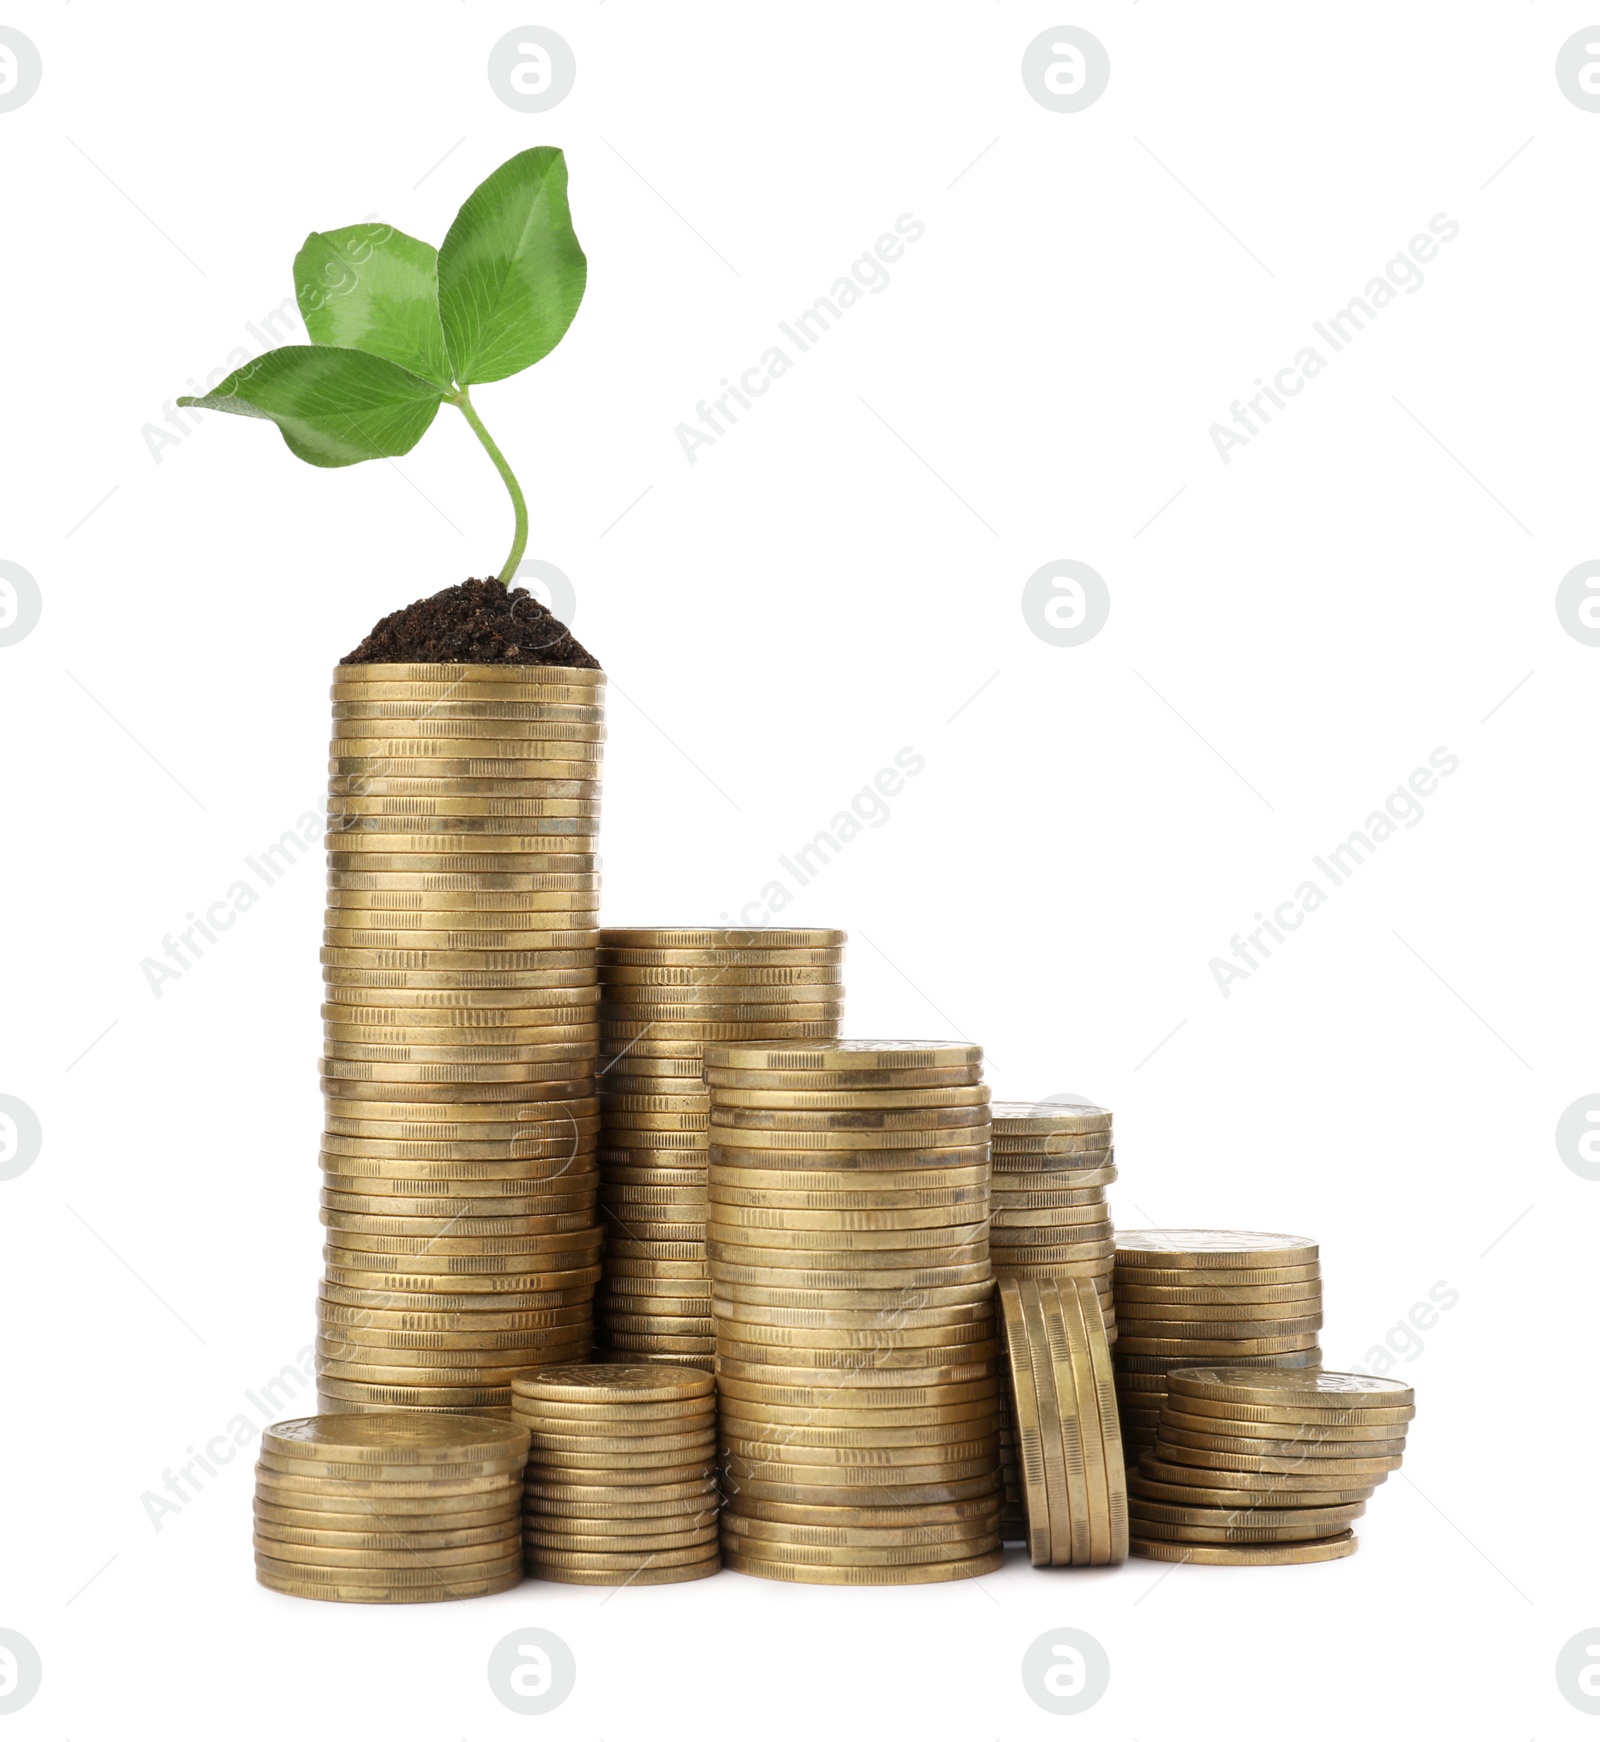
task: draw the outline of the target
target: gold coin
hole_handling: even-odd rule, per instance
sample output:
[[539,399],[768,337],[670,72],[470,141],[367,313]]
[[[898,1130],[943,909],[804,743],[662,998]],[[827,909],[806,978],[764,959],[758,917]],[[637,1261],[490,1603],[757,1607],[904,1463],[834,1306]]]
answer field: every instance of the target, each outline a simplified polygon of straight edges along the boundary
[[1119,1281],[1117,1298],[1130,1306],[1139,1304],[1172,1308],[1183,1306],[1262,1305],[1293,1305],[1304,1301],[1321,1302],[1321,1278],[1303,1283],[1241,1287],[1230,1284],[1188,1287],[1138,1287],[1131,1278],[1139,1273],[1130,1273],[1127,1280]]
[[987,1574],[1003,1565],[1003,1553],[999,1548],[966,1559],[917,1565],[878,1566],[789,1564],[736,1552],[731,1543],[725,1546],[724,1564],[731,1570],[780,1581],[806,1584],[855,1586],[940,1583]]
[[858,1335],[872,1335],[883,1331],[933,1333],[958,1327],[967,1332],[993,1335],[994,1311],[991,1299],[943,1307],[899,1306],[888,1308],[859,1308],[854,1306],[807,1308],[772,1306],[721,1298],[713,1308],[717,1315],[745,1327],[775,1327],[787,1330],[822,1329]]
[[842,948],[847,940],[846,932],[824,928],[743,927],[716,928],[607,927],[603,934],[603,945],[610,950],[666,950],[749,949]]
[[678,1372],[666,1372],[644,1365],[591,1364],[560,1368],[525,1376],[516,1386],[519,1397],[548,1402],[627,1403],[655,1403],[684,1401],[712,1396],[716,1387],[708,1377]]
[[1283,1372],[1272,1370],[1238,1372],[1218,1364],[1185,1372],[1172,1388],[1184,1396],[1220,1401],[1342,1411],[1355,1407],[1413,1408],[1416,1399],[1412,1388],[1396,1380],[1319,1369],[1313,1372]]
[[[457,896],[471,903],[517,903],[525,896],[557,891],[598,891],[601,875],[592,869],[586,871],[514,872],[331,872],[328,877],[328,889],[345,892],[361,891],[384,895],[392,899],[415,899],[429,892],[438,892],[450,898],[443,905],[453,905]],[[465,782],[465,790],[473,790],[473,782]],[[441,782],[442,786],[453,787],[455,782]]]
[[844,953],[842,947],[675,949],[630,949],[610,945],[603,934],[599,947],[601,959],[607,970],[663,969],[697,975],[707,971],[812,968],[840,969]]
[[969,1347],[993,1342],[995,1333],[992,1320],[914,1328],[886,1324],[870,1327],[775,1326],[741,1320],[724,1313],[716,1322],[730,1352],[737,1344],[745,1347],[804,1348],[811,1351],[844,1349],[872,1353],[894,1350]]
[[513,1535],[487,1555],[474,1550],[441,1551],[435,1557],[412,1553],[386,1554],[382,1551],[351,1551],[299,1548],[279,1543],[257,1543],[255,1553],[257,1567],[311,1584],[336,1585],[352,1574],[356,1580],[395,1586],[449,1584],[454,1578],[489,1579],[510,1571],[520,1562],[521,1544]]
[[839,984],[843,969],[836,963],[821,965],[734,966],[730,965],[684,966],[633,966],[614,963],[610,959],[612,952],[603,935],[600,946],[607,954],[606,982],[608,986],[679,986],[696,987],[715,986],[743,987],[824,985]]
[[[527,876],[558,874],[596,874],[599,856],[590,849],[577,849],[565,840],[533,853],[475,849],[465,852],[439,848],[409,852],[388,848],[371,852],[331,851],[328,863],[329,873],[402,874],[409,876],[436,874],[509,874]],[[583,776],[593,775],[593,769],[580,764],[546,764],[542,772]],[[507,773],[541,772],[540,765],[502,765]],[[593,945],[587,954],[593,960]]]
[[1130,1469],[1128,1480],[1131,1495],[1143,1500],[1185,1507],[1230,1509],[1242,1514],[1262,1510],[1269,1516],[1280,1512],[1290,1516],[1302,1510],[1338,1506],[1352,1506],[1362,1509],[1371,1491],[1370,1486],[1358,1485],[1344,1491],[1320,1491],[1304,1494],[1284,1490],[1224,1489],[1194,1484],[1157,1481]]
[[341,1486],[340,1492],[315,1493],[283,1487],[257,1489],[253,1497],[254,1516],[284,1526],[335,1531],[388,1531],[425,1534],[504,1523],[515,1518],[522,1504],[522,1485],[520,1481],[507,1483],[501,1493],[471,1495],[372,1499],[352,1496]]
[[535,1569],[546,1552],[599,1554],[610,1553],[652,1556],[715,1544],[720,1536],[717,1525],[713,1522],[688,1529],[648,1534],[615,1532],[604,1528],[583,1530],[537,1529],[530,1526],[524,1530],[523,1539]]
[[750,1227],[722,1221],[714,1206],[707,1220],[707,1236],[714,1257],[720,1253],[738,1260],[745,1247],[823,1255],[815,1261],[830,1261],[834,1253],[875,1260],[882,1254],[884,1263],[929,1262],[928,1253],[968,1252],[985,1244],[988,1232],[987,1222],[972,1222],[928,1228],[894,1228],[875,1230],[829,1230],[812,1228]]
[[718,1122],[731,1128],[812,1133],[858,1129],[880,1131],[988,1127],[989,1114],[986,1102],[941,1103],[924,1097],[914,1097],[908,1104],[872,1106],[846,1091],[828,1096],[835,1104],[807,1108],[780,1100],[750,1103],[729,1101],[728,1091],[712,1090],[711,1101]]
[[[1118,1553],[1118,1534],[1112,1503],[1112,1465],[1121,1470],[1120,1437],[1115,1431],[1108,1433],[1101,1415],[1099,1377],[1090,1345],[1090,1313],[1094,1314],[1095,1333],[1103,1338],[1104,1330],[1096,1304],[1083,1301],[1081,1288],[1069,1280],[1065,1283],[1055,1280],[1038,1284],[1053,1346],[1057,1337],[1057,1319],[1062,1324],[1070,1357],[1078,1407],[1080,1440],[1082,1444],[1091,1546],[1091,1565],[1106,1565],[1125,1558],[1125,1551]],[[1125,1519],[1125,1492],[1118,1482],[1120,1509]]]
[[433,1482],[463,1481],[492,1476],[520,1476],[525,1456],[520,1449],[495,1457],[465,1458],[449,1463],[379,1463],[354,1459],[313,1459],[281,1456],[264,1444],[259,1454],[258,1470],[268,1470],[294,1478],[311,1477],[360,1482],[387,1482],[423,1479]]
[[497,1312],[528,1310],[544,1315],[586,1305],[594,1290],[585,1283],[571,1288],[541,1288],[539,1282],[523,1283],[519,1277],[499,1275],[397,1277],[384,1272],[367,1282],[345,1283],[325,1277],[320,1286],[320,1299],[342,1303],[353,1310],[388,1309],[399,1311],[458,1312],[475,1313],[484,1308]]
[[[498,1497],[517,1490],[521,1478],[515,1470],[497,1475],[428,1479],[322,1477],[268,1468],[258,1463],[255,1472],[258,1493],[265,1498],[280,1496],[277,1503],[302,1507],[309,1496],[342,1497],[346,1510],[356,1500],[367,1500],[384,1507],[392,1501],[398,1511],[412,1500],[439,1500],[472,1498],[478,1508],[489,1503],[483,1496]],[[423,1420],[457,1419],[432,1417]],[[354,1417],[357,1421],[376,1418]]]
[[[707,1180],[716,1201],[786,1204],[782,1194],[772,1199],[741,1195],[754,1192],[771,1193],[827,1194],[821,1208],[894,1208],[989,1200],[989,1172],[981,1160],[928,1167],[828,1165],[797,1169],[760,1164],[743,1165],[715,1157],[707,1162]],[[901,1202],[900,1193],[914,1194]]]
[[379,1548],[331,1545],[325,1542],[303,1543],[255,1533],[253,1540],[257,1553],[280,1563],[321,1568],[426,1569],[449,1576],[457,1569],[484,1569],[498,1573],[518,1546],[520,1534],[514,1525],[483,1542],[462,1546]]
[[935,1066],[922,1070],[774,1071],[728,1069],[703,1066],[704,1081],[715,1090],[737,1093],[752,1092],[773,1095],[826,1095],[869,1096],[868,1105],[915,1104],[879,1102],[876,1097],[883,1094],[917,1097],[923,1092],[956,1089],[972,1090],[982,1086],[981,1066]]
[[405,1416],[357,1420],[342,1416],[319,1415],[282,1421],[264,1430],[262,1448],[275,1457],[311,1462],[330,1459],[387,1466],[459,1463],[468,1457],[522,1459],[526,1454],[529,1439],[525,1429],[463,1418],[447,1422],[417,1421]]
[[1141,1268],[1220,1269],[1303,1266],[1318,1259],[1318,1243],[1305,1237],[1229,1230],[1128,1230],[1118,1237],[1118,1265]]
[[915,1523],[876,1528],[833,1523],[805,1524],[780,1522],[733,1513],[724,1514],[723,1527],[727,1536],[759,1554],[761,1543],[785,1544],[800,1548],[875,1549],[940,1545],[969,1545],[975,1542],[992,1542],[999,1507],[985,1502],[985,1509],[969,1518],[951,1522]]
[[699,1566],[716,1560],[716,1550],[697,1547],[651,1551],[598,1553],[585,1551],[541,1548],[529,1554],[530,1563],[537,1576],[545,1576],[547,1571],[626,1574],[633,1570],[646,1571],[684,1566]]
[[[844,1305],[861,1310],[892,1309],[906,1304],[905,1288],[897,1284],[868,1288],[846,1283],[847,1293],[841,1298],[839,1285],[801,1286],[774,1286],[767,1272],[760,1283],[738,1283],[720,1275],[713,1290],[716,1300],[734,1303],[802,1309],[832,1309]],[[918,1306],[926,1309],[968,1304],[993,1298],[994,1279],[984,1277],[936,1287],[918,1286],[916,1293]]]
[[1187,1487],[1191,1492],[1209,1489],[1223,1489],[1230,1493],[1273,1497],[1272,1504],[1281,1505],[1293,1503],[1285,1497],[1296,1494],[1309,1497],[1307,1503],[1322,1504],[1334,1503],[1336,1496],[1345,1499],[1365,1499],[1386,1478],[1382,1472],[1372,1479],[1320,1469],[1308,1472],[1235,1471],[1172,1461],[1162,1457],[1159,1449],[1141,1454],[1139,1470],[1153,1481]]
[[1034,1566],[1051,1565],[1057,1553],[1052,1501],[1062,1517],[1062,1549],[1066,1552],[1066,1522],[1065,1463],[1060,1417],[1055,1407],[1053,1374],[1046,1376],[1034,1363],[1034,1350],[1020,1284],[1002,1281],[998,1294],[1011,1387],[1009,1401],[1014,1425],[1015,1459],[1020,1473],[1030,1558]]
[[1401,1436],[1416,1412],[1414,1404],[1393,1408],[1333,1408],[1243,1404],[1200,1398],[1181,1392],[1173,1399],[1173,1408],[1181,1414],[1184,1424],[1199,1430],[1200,1421],[1216,1424],[1213,1431],[1278,1437],[1286,1431],[1309,1432],[1312,1426],[1328,1438],[1367,1439]]
[[1208,1528],[1293,1528],[1314,1535],[1329,1535],[1350,1523],[1366,1511],[1365,1501],[1339,1505],[1278,1508],[1268,1507],[1186,1506],[1137,1497],[1130,1501],[1130,1508],[1147,1528],[1151,1523]]
[[[691,1479],[655,1480],[655,1471],[531,1472],[525,1489],[529,1507],[560,1506],[586,1510],[597,1508],[642,1509],[682,1505],[714,1508],[721,1503],[715,1476],[697,1468]],[[594,1516],[607,1516],[602,1510]]]
[[730,1030],[753,1028],[795,1040],[803,1040],[838,1027],[838,1016],[821,1019],[798,1019],[794,1021],[755,1021],[747,1019],[741,1023],[698,1023],[661,1017],[627,1023],[606,1019],[602,1032],[609,1042],[625,1042],[644,1035],[653,1035],[660,1040],[717,1040]]
[[793,1464],[824,1467],[839,1471],[880,1469],[900,1475],[925,1469],[945,1471],[957,1466],[971,1466],[970,1473],[977,1473],[994,1465],[998,1442],[992,1433],[983,1438],[914,1445],[816,1445],[804,1443],[777,1432],[747,1437],[724,1426],[722,1450],[729,1457],[746,1465],[776,1465]]
[[[1228,1359],[1231,1366],[1275,1368],[1321,1368],[1321,1351],[1314,1344],[1312,1348],[1265,1354],[1230,1354]],[[1118,1358],[1119,1384],[1133,1374],[1157,1375],[1166,1376],[1181,1368],[1190,1368],[1197,1365],[1192,1356],[1158,1356],[1127,1354],[1119,1347]]]
[[575,703],[547,699],[529,700],[515,699],[501,700],[461,699],[457,697],[419,698],[334,697],[332,710],[334,718],[418,719],[532,721],[552,720],[594,725],[604,721],[604,703],[595,699],[596,692]]
[[1269,1457],[1284,1462],[1307,1461],[1312,1468],[1327,1458],[1400,1458],[1406,1444],[1403,1438],[1356,1442],[1322,1439],[1314,1430],[1301,1436],[1267,1439],[1192,1431],[1179,1427],[1170,1412],[1163,1410],[1158,1433],[1158,1444],[1181,1462],[1179,1454],[1170,1450],[1174,1447]]
[[[720,1419],[725,1425],[740,1424],[751,1434],[800,1434],[798,1443],[844,1443],[875,1443],[880,1435],[886,1443],[894,1443],[896,1436],[930,1434],[956,1439],[973,1436],[975,1423],[985,1428],[1002,1420],[997,1387],[987,1395],[964,1402],[935,1404],[913,1407],[856,1407],[857,1395],[814,1406],[772,1404],[726,1395],[719,1401]],[[944,1443],[940,1438],[927,1443]]]
[[1304,1564],[1345,1558],[1355,1553],[1358,1543],[1353,1532],[1347,1530],[1336,1535],[1307,1542],[1241,1545],[1224,1545],[1166,1541],[1145,1537],[1134,1537],[1129,1551],[1136,1556],[1166,1561],[1186,1561],[1201,1565],[1279,1565]]
[[730,1495],[740,1494],[747,1483],[755,1493],[801,1488],[822,1499],[832,1494],[852,1500],[867,1496],[882,1503],[979,1480],[993,1485],[997,1472],[997,1450],[992,1443],[981,1453],[962,1460],[936,1460],[884,1468],[867,1465],[843,1468],[788,1459],[781,1449],[765,1450],[754,1458],[726,1455],[722,1465],[724,1482]]
[[1336,1484],[1345,1478],[1378,1481],[1402,1464],[1401,1454],[1344,1457],[1335,1455],[1313,1455],[1304,1447],[1283,1455],[1220,1451],[1191,1446],[1166,1433],[1165,1427],[1158,1429],[1156,1455],[1169,1464],[1257,1475],[1285,1475],[1311,1482],[1326,1479]]
[[520,1309],[508,1311],[486,1310],[478,1311],[417,1309],[392,1304],[386,1307],[342,1304],[323,1295],[318,1301],[318,1321],[329,1328],[329,1334],[346,1334],[352,1330],[404,1332],[423,1335],[494,1335],[519,1332],[538,1332],[582,1322],[588,1310],[585,1304],[548,1311]]
[[[979,1066],[982,1061],[982,1048],[970,1044],[892,1040],[844,1040],[812,1043],[806,1046],[776,1048],[761,1042],[719,1045],[707,1051],[706,1064],[717,1069],[794,1071],[815,1070],[865,1070],[924,1069],[936,1066]],[[615,942],[614,935],[607,932],[606,943]]]
[[659,1585],[696,1580],[712,1576],[722,1570],[721,1555],[712,1551],[704,1561],[672,1567],[655,1566],[625,1573],[618,1571],[588,1571],[539,1565],[539,1577],[545,1581],[584,1586],[620,1585],[630,1587]]
[[[483,1523],[452,1528],[414,1530],[389,1528],[388,1515],[300,1512],[257,1501],[254,1510],[254,1527],[257,1540],[301,1545],[399,1551],[462,1548],[502,1542],[520,1527],[520,1509],[501,1507],[499,1515]],[[343,1527],[336,1527],[320,1521],[337,1518]],[[310,1519],[311,1523],[288,1522],[295,1519]]]
[[394,1587],[389,1585],[356,1584],[346,1578],[336,1585],[311,1584],[268,1569],[258,1562],[256,1570],[257,1583],[281,1594],[328,1601],[390,1604],[447,1601],[498,1593],[511,1589],[523,1582],[524,1574],[520,1566],[488,1579],[453,1579],[427,1586]]
[[1020,1101],[995,1102],[997,1130],[1003,1129],[1006,1136],[1078,1134],[1111,1130],[1112,1116],[1110,1111],[1087,1102],[1035,1103]]
[[1136,1355],[1181,1357],[1193,1365],[1217,1358],[1230,1358],[1235,1354],[1266,1354],[1288,1352],[1310,1348],[1316,1344],[1316,1331],[1310,1330],[1281,1336],[1214,1340],[1131,1336],[1119,1331],[1119,1357]]
[[[711,1140],[713,1151],[784,1151],[804,1154],[813,1151],[938,1151],[944,1149],[984,1149],[987,1138],[987,1121],[919,1128],[754,1128],[730,1123],[715,1106],[712,1113]],[[966,1109],[950,1109],[951,1114],[965,1113]]]
[[324,1398],[344,1402],[382,1405],[385,1410],[414,1410],[423,1408],[453,1412],[470,1411],[475,1413],[487,1409],[509,1409],[510,1386],[479,1384],[467,1386],[400,1384],[346,1380],[333,1376],[320,1376],[318,1382],[319,1392]]
[[730,1553],[749,1553],[787,1567],[869,1569],[913,1568],[918,1570],[970,1560],[975,1554],[992,1552],[998,1544],[998,1533],[994,1522],[954,1542],[920,1542],[896,1544],[873,1544],[839,1541],[810,1543],[781,1538],[753,1538],[729,1531],[726,1538]]
[[783,1378],[784,1369],[761,1368],[759,1377],[746,1378],[720,1371],[717,1377],[719,1395],[736,1401],[808,1408],[848,1407],[877,1413],[900,1408],[937,1408],[998,1397],[998,1383],[991,1373],[964,1380],[943,1380],[936,1374],[919,1373],[916,1382],[870,1388],[841,1386],[835,1375],[816,1375],[805,1369],[799,1381]]
[[1131,1336],[1142,1338],[1190,1339],[1200,1338],[1212,1345],[1232,1339],[1252,1340],[1264,1337],[1277,1338],[1317,1332],[1324,1321],[1320,1311],[1291,1318],[1259,1318],[1196,1321],[1144,1318],[1123,1309],[1120,1314],[1124,1331]]
[[717,1086],[710,1091],[716,1105],[732,1114],[764,1113],[817,1115],[844,1114],[975,1112],[987,1117],[988,1089],[984,1084],[935,1088],[874,1090],[793,1090],[741,1089]]

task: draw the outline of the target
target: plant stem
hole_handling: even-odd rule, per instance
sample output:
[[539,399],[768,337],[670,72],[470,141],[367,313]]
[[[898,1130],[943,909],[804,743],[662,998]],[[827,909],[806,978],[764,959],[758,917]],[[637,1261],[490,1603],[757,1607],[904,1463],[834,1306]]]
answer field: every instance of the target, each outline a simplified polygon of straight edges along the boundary
[[525,551],[529,531],[527,508],[521,489],[510,467],[471,403],[468,389],[462,386],[451,399],[458,407],[490,457],[506,485],[514,507],[514,535],[509,553],[497,578],[508,589]]

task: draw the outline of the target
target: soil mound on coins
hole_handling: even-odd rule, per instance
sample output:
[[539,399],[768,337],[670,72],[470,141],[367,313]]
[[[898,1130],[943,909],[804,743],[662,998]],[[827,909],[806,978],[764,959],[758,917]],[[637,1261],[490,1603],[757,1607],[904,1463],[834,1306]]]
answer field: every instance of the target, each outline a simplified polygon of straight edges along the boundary
[[342,664],[384,663],[503,664],[540,665],[600,669],[599,662],[573,637],[566,626],[524,588],[508,589],[493,579],[469,579],[383,617],[354,651],[343,657]]

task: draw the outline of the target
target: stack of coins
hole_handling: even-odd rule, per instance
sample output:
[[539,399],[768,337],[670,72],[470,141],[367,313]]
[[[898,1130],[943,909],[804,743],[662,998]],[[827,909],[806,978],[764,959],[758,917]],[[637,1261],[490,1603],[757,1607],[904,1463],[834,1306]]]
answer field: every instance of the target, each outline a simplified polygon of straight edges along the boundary
[[1151,1447],[1172,1371],[1201,1364],[1273,1368],[1315,1368],[1322,1362],[1316,1336],[1322,1324],[1321,1278],[1317,1242],[1304,1237],[1269,1233],[1186,1229],[1124,1232],[1117,1237],[1114,1282],[1120,1334],[1115,1354],[1125,1442],[1130,1458]]
[[709,1103],[701,1066],[706,1043],[756,1038],[809,1039],[837,1036],[842,1012],[842,961],[845,932],[826,929],[732,928],[606,928],[599,937],[604,1063],[601,1073],[601,1213],[607,1236],[604,1279],[598,1304],[600,1331],[608,1356],[623,1361],[671,1362],[711,1370],[714,1345],[705,1254],[705,1206]]
[[336,669],[329,811],[330,886],[323,958],[326,987],[322,1220],[328,1229],[318,1348],[322,1407],[331,1411],[407,1408],[509,1412],[513,1372],[589,1354],[600,1239],[596,1215],[597,839],[605,680],[598,670],[515,665],[343,665]]
[[1106,1565],[1124,1561],[1129,1551],[1128,1503],[1111,1356],[1094,1288],[1084,1277],[1001,1278],[998,1288],[1030,1559],[1035,1566]]
[[565,1583],[595,1585],[661,1584],[700,1579],[718,1571],[715,1396],[711,1375],[671,1366],[606,1364],[552,1367],[514,1380],[514,1418],[531,1433],[523,1520],[527,1570],[534,1576]]
[[257,1580],[282,1593],[334,1601],[386,1603],[440,1601],[504,1591],[522,1580],[519,1515],[528,1433],[518,1426],[463,1416],[399,1414],[326,1415],[282,1422],[265,1430],[256,1475],[254,1537]]
[[800,1583],[865,1585],[943,1582],[989,1572],[999,1565],[997,1436],[1000,1399],[988,1233],[988,1111],[978,1046],[867,1040],[707,1047],[706,1072],[711,1091],[708,1233],[724,1472],[723,1547],[730,1568]]
[[1173,1374],[1157,1428],[1156,1446],[1130,1475],[1133,1552],[1147,1558],[1218,1565],[1294,1564],[1343,1558],[1355,1552],[1357,1541],[1350,1526],[1377,1485],[1401,1464],[1408,1424],[1415,1412],[1412,1389],[1392,1380],[1317,1370],[1280,1371],[1221,1367],[1188,1369]]
[[[1115,1342],[1116,1326],[1112,1292],[1114,1241],[1105,1188],[1115,1179],[1111,1112],[1088,1103],[1006,1102],[993,1104],[991,1249],[996,1277],[1062,1276],[1084,1280],[1094,1288],[1110,1340]],[[1005,1541],[1026,1541],[1027,1535],[1021,1480],[1008,1416],[1001,1426],[1001,1465],[1005,1496],[1001,1529]]]

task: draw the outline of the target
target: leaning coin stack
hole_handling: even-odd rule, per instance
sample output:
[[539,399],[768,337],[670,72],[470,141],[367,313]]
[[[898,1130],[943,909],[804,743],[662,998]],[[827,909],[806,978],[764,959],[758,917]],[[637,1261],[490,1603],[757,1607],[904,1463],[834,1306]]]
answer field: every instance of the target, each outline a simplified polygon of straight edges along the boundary
[[672,1362],[711,1370],[714,1346],[705,1253],[706,1164],[710,1105],[701,1067],[706,1043],[762,1038],[811,1039],[837,1036],[842,1012],[841,964],[846,933],[828,929],[734,928],[607,928],[599,934],[604,1063],[601,1072],[601,1214],[606,1233],[605,1273],[597,1306],[601,1335],[608,1354],[622,1361]]
[[1354,1553],[1358,1543],[1350,1526],[1375,1488],[1401,1464],[1408,1423],[1415,1414],[1413,1391],[1396,1381],[1334,1371],[1192,1368],[1172,1374],[1156,1432],[1156,1443],[1130,1475],[1133,1553],[1147,1558],[1217,1565],[1278,1565],[1339,1559]]
[[329,821],[330,878],[324,952],[326,1133],[322,1153],[326,1267],[317,1349],[323,1407],[333,1412],[406,1408],[509,1412],[514,1372],[588,1354],[600,1241],[596,1215],[597,839],[605,680],[598,670],[516,665],[344,665],[335,670]]
[[1322,1324],[1321,1277],[1317,1242],[1300,1236],[1218,1230],[1149,1230],[1119,1233],[1116,1247],[1114,1283],[1120,1333],[1115,1354],[1125,1442],[1130,1459],[1153,1445],[1159,1413],[1172,1371],[1202,1364],[1270,1368],[1315,1368],[1322,1359],[1316,1336]]
[[723,1548],[730,1568],[799,1583],[862,1585],[936,1583],[985,1573],[999,1566],[997,1436],[1000,1385],[988,1240],[989,1126],[980,1047],[962,1044],[866,1040],[709,1045],[705,1062],[711,1094],[708,1226],[724,1477]]
[[254,1537],[257,1580],[281,1593],[334,1601],[386,1603],[440,1601],[505,1591],[522,1580],[519,1515],[528,1435],[520,1426],[462,1416],[393,1413],[310,1417],[278,1423],[264,1431],[256,1475]]
[[527,1570],[537,1577],[575,1585],[665,1584],[705,1578],[720,1568],[717,1519],[720,1500],[715,1477],[716,1403],[711,1375],[669,1365],[561,1365],[516,1378],[512,1416],[531,1433],[523,1519]]
[[1028,1547],[1034,1566],[1106,1565],[1124,1561],[1129,1551],[1128,1501],[1111,1356],[1095,1291],[1089,1279],[1074,1277],[1001,1278],[998,1287]]

